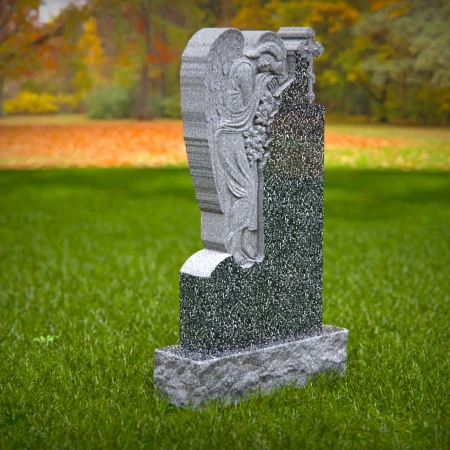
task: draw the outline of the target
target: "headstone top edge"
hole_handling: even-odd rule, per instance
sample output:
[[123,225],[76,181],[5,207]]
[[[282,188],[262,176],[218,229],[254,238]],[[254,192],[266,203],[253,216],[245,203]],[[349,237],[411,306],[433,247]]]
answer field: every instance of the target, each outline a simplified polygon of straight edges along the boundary
[[324,46],[319,42],[314,40],[315,34],[314,30],[310,27],[281,27],[277,34],[281,37],[285,45],[287,51],[290,52],[300,51],[305,56],[309,54],[316,58],[324,53]]
[[315,37],[315,32],[313,28],[309,27],[281,27],[277,33],[281,38],[286,39],[311,39]]
[[203,28],[197,31],[189,40],[182,55],[182,61],[191,56],[193,56],[197,58],[202,57],[206,57],[211,49],[211,47],[216,40],[224,33],[235,33],[242,35],[241,31],[239,29],[231,27],[226,27],[222,28]]

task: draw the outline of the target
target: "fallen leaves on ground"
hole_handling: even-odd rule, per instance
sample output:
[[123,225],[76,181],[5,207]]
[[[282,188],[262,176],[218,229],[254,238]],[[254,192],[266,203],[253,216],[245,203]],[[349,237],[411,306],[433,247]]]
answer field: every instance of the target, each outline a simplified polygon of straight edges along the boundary
[[[168,121],[130,122],[117,122],[53,125],[0,125],[0,168],[11,169],[28,169],[70,167],[118,167],[122,166],[155,167],[170,165],[187,166],[182,121]],[[341,132],[333,126],[331,131],[326,130],[325,143],[325,162],[327,167],[384,168],[393,168],[405,170],[431,168],[450,170],[449,131],[440,129],[437,136],[424,129],[423,133],[416,130],[413,138],[406,128],[400,137],[393,137],[357,135],[361,129],[355,127],[356,133],[348,130]],[[379,133],[389,135],[389,129],[386,128]]]
[[97,123],[76,125],[41,125],[37,126],[19,125],[0,127],[0,168],[34,168],[73,167],[106,167],[129,166],[156,167],[171,164],[178,164],[186,162],[186,157],[182,131],[182,123],[178,121],[156,121],[152,122],[126,122],[101,124]]

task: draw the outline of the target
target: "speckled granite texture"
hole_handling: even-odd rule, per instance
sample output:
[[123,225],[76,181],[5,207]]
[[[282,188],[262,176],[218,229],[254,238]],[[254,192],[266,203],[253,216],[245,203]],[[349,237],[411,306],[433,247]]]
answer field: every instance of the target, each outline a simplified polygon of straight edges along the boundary
[[270,155],[264,170],[264,189],[263,204],[265,257],[263,261],[247,269],[240,268],[229,256],[216,265],[210,276],[193,275],[192,270],[182,269],[180,276],[180,343],[183,348],[205,354],[215,354],[228,350],[275,342],[285,338],[317,335],[321,331],[322,320],[323,164],[324,109],[321,105],[292,104],[287,96],[282,104],[271,128],[273,139],[270,145]]
[[346,368],[346,350],[348,335],[348,330],[324,325],[322,335],[243,352],[232,353],[224,356],[199,360],[184,355],[177,346],[158,349],[155,353],[155,365],[154,380],[156,389],[175,405],[195,408],[207,401],[217,399],[234,400],[251,391],[258,389],[268,394],[273,387],[294,383],[300,386],[306,384],[309,378],[317,373],[332,371],[342,374]]

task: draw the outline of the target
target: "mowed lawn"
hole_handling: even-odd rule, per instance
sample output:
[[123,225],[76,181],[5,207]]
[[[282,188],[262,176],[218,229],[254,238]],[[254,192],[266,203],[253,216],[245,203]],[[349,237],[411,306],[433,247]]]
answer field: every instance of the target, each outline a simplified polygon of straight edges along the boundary
[[154,349],[178,341],[178,271],[185,260],[202,246],[199,237],[199,215],[188,169],[78,169],[0,172],[0,448],[174,448],[181,449],[248,448],[447,449],[450,445],[449,399],[450,373],[449,355],[450,291],[450,175],[442,171],[423,171],[338,169],[326,167],[324,255],[324,323],[349,328],[348,371],[342,379],[325,374],[303,388],[287,387],[269,396],[254,395],[237,405],[212,404],[202,411],[178,409],[155,396],[152,379]]

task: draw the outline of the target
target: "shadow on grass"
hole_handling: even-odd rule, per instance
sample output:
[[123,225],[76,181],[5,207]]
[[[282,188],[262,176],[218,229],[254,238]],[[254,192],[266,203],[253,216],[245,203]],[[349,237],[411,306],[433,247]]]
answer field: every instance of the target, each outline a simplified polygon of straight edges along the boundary
[[325,177],[325,222],[329,219],[339,219],[350,221],[389,220],[399,218],[410,219],[414,216],[426,215],[429,207],[434,211],[440,208],[444,209],[450,207],[450,175],[443,172],[416,172],[360,170],[326,170]]
[[131,169],[113,168],[100,169],[96,168],[88,168],[86,169],[65,169],[34,171],[0,171],[0,185],[2,189],[15,190],[27,187],[41,187],[45,189],[65,189],[70,188],[75,191],[79,191],[88,189],[94,191],[110,191],[124,196],[141,197],[159,195],[174,195],[191,196],[194,200],[194,193],[187,169],[168,168],[154,169],[143,169],[135,168]]
[[[327,169],[325,173],[325,219],[340,218],[347,220],[374,220],[411,214],[411,208],[438,204],[445,208],[450,207],[450,174],[443,172],[417,172]],[[3,194],[16,194],[26,189],[36,194],[44,192],[51,196],[52,190],[58,198],[89,194],[93,201],[97,196],[126,199],[136,199],[181,201],[191,203],[195,208],[195,195],[188,169],[169,168],[151,169],[109,168],[111,169],[71,169],[32,171],[0,171],[0,188]]]

